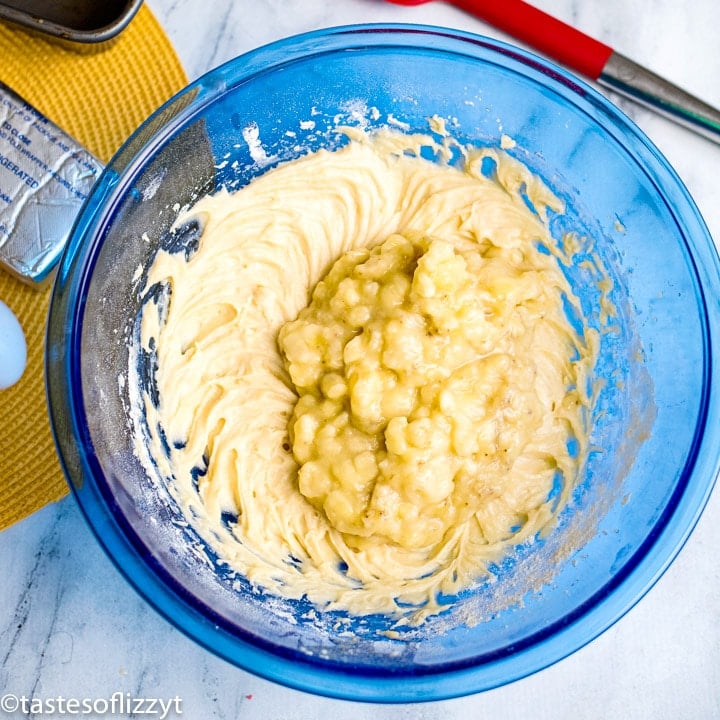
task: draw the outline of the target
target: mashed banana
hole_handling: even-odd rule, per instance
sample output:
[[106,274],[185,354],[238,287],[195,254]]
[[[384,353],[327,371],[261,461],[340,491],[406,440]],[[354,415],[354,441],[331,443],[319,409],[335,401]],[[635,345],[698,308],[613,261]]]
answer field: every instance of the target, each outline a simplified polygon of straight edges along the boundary
[[[501,151],[462,148],[463,166],[450,165],[450,142],[387,131],[368,137],[357,133],[341,150],[318,152],[275,168],[235,193],[220,192],[197,203],[190,214],[203,228],[195,253],[159,252],[147,276],[148,297],[166,296],[168,305],[147,301],[141,319],[140,352],[153,357],[153,380],[143,394],[144,432],[137,432],[138,456],[147,457],[169,483],[189,519],[222,560],[267,591],[357,613],[416,611],[418,618],[441,610],[446,599],[481,578],[512,544],[530,540],[548,525],[569,497],[584,458],[597,334],[580,326],[581,310],[559,266],[557,244],[547,231],[546,210],[562,212],[562,204],[524,166]],[[438,162],[420,158],[420,147],[435,151]]]

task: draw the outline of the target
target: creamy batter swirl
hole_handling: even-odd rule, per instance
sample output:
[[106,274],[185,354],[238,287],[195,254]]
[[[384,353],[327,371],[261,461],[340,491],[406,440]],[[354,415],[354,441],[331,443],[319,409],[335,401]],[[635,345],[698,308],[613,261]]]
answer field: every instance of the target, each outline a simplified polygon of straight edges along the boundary
[[[153,359],[152,382],[142,395],[144,432],[137,431],[138,456],[151,458],[190,520],[220,558],[266,591],[357,614],[415,612],[418,619],[443,609],[440,601],[474,584],[515,544],[528,541],[549,526],[570,495],[584,461],[592,399],[589,386],[598,341],[595,332],[583,327],[581,309],[561,270],[561,251],[547,229],[547,212],[563,212],[562,204],[525,166],[500,150],[464,148],[431,136],[382,131],[370,136],[350,131],[351,140],[337,151],[322,150],[274,168],[233,194],[224,190],[200,200],[178,223],[197,222],[202,234],[191,252],[160,251],[148,272],[146,290],[165,301],[144,303],[137,352]],[[336,286],[390,239],[392,248],[406,242],[399,282],[405,336],[396,322],[378,342],[396,345],[394,353],[376,352],[382,370],[405,394],[396,411],[382,410],[387,389],[368,383],[354,405],[376,390],[379,411],[361,429],[371,438],[360,460],[342,445],[295,447],[298,397],[315,392],[309,407],[333,397],[335,417],[350,410],[350,392],[336,384],[344,371],[334,367],[330,381],[305,373],[297,364],[315,356],[295,336],[299,314],[310,323],[335,323],[335,336],[345,338],[336,362],[372,376],[370,339],[360,353],[343,350],[369,327],[371,302],[346,323],[344,313],[307,315],[313,292],[336,262],[351,252],[352,260],[334,282]],[[349,462],[369,470],[358,501],[327,448],[349,453]],[[435,335],[456,333],[456,341],[423,346],[431,316]],[[388,469],[387,489],[377,492],[380,464]],[[435,151],[436,162],[420,158],[420,147]],[[403,359],[404,345],[417,355],[414,364]],[[448,163],[452,150],[461,151],[462,162]],[[416,439],[426,455],[409,453]],[[462,295],[448,301],[451,284]],[[303,388],[299,376],[312,378]]]

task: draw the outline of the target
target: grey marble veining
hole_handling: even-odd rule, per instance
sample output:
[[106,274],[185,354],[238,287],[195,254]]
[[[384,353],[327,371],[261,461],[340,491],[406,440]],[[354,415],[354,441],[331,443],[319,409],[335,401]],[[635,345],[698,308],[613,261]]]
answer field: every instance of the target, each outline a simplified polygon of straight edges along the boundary
[[[151,0],[150,4],[168,32],[191,79],[242,53],[285,36],[329,26],[366,22],[398,22],[427,23],[459,28],[518,44],[513,39],[453,6],[438,0],[414,7],[402,7],[380,0],[265,0],[251,4],[218,0]],[[630,4],[623,0],[588,2],[581,0],[536,0],[535,4],[684,88],[709,103],[720,108],[720,54],[717,50],[712,28],[720,27],[720,4],[711,0],[702,0],[691,7],[666,0],[643,0]],[[717,185],[707,181],[706,165],[720,161],[720,148],[623,98],[610,95],[620,108],[636,122],[667,157],[687,185],[711,228],[720,227],[720,205],[717,201]]]
[[[71,496],[0,534],[0,694],[108,698],[115,692],[162,698],[182,697],[183,717],[198,720],[241,718],[251,720],[308,720],[331,717],[341,720],[466,720],[513,720],[524,717],[540,720],[678,720],[711,720],[720,717],[720,565],[716,561],[720,537],[720,494],[716,491],[690,540],[665,575],[632,611],[588,646],[546,670],[511,685],[471,697],[422,705],[374,706],[325,699],[281,687],[234,668],[183,636],[144,602],[114,568],[87,527]],[[147,0],[176,46],[190,78],[254,47],[297,32],[346,23],[403,21],[453,26],[509,40],[495,30],[441,1],[406,9],[378,0],[267,0],[235,2],[228,0]],[[595,0],[535,0],[537,4],[714,104],[720,106],[720,56],[715,39],[720,20],[720,5],[714,0],[699,0],[691,5],[667,0]],[[689,188],[715,237],[720,239],[720,200],[715,169],[720,161],[720,148],[624,100],[618,103],[649,134]]]
[[540,720],[630,718],[653,720],[712,720],[720,707],[720,676],[717,659],[720,648],[720,630],[716,620],[720,599],[720,568],[715,561],[716,529],[720,524],[720,498],[715,495],[685,550],[653,590],[621,621],[577,654],[535,675],[508,686],[472,697],[413,706],[366,705],[321,698],[281,687],[234,668],[198,646],[170,626],[139,598],[108,560],[91,534],[71,497],[45,509],[0,535],[0,567],[6,568],[0,600],[0,690],[20,695],[108,698],[116,691],[146,697],[183,698],[184,717],[304,720],[328,716],[361,720],[427,720],[474,717],[504,720],[527,716]]

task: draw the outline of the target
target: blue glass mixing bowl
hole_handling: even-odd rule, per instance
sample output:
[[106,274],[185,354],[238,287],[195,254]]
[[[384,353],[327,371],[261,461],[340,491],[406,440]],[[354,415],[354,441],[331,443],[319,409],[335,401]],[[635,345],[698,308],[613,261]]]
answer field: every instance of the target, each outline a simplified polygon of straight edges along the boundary
[[[669,565],[696,523],[718,472],[720,398],[713,374],[713,351],[720,329],[718,256],[704,223],[682,183],[648,139],[606,99],[565,71],[514,47],[458,31],[430,27],[369,25],[329,29],[283,40],[235,59],[195,82],[160,109],[132,137],[109,164],[80,215],[59,268],[51,304],[47,348],[48,397],[59,453],[76,498],[103,547],[135,588],[169,620],[195,640],[236,665],[286,685],[336,697],[393,702],[438,699],[480,691],[520,678],[568,655],[599,634],[637,602]],[[397,640],[387,636],[388,618],[374,617],[339,634],[333,612],[309,621],[307,604],[268,597],[214,561],[212,552],[186,523],[161,482],[149,477],[131,450],[128,342],[141,301],[142,272],[182,206],[223,185],[239,186],[276,163],[340,141],[331,129],[338,123],[392,124],[425,133],[430,115],[444,117],[456,138],[477,145],[499,145],[504,134],[515,140],[510,149],[566,201],[568,212],[551,220],[556,237],[571,229],[594,239],[592,251],[613,279],[609,297],[617,311],[616,332],[603,334],[597,377],[605,379],[592,429],[593,450],[576,492],[552,533],[518,549],[495,569],[497,579],[463,595],[451,610]],[[604,303],[596,283],[588,282],[581,256],[566,272],[592,324],[599,325]]]

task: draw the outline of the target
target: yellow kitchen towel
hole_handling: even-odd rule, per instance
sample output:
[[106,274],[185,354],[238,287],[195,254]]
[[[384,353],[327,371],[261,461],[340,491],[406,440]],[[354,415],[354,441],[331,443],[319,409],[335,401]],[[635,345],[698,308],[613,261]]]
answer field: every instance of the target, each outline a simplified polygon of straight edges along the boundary
[[[0,79],[104,162],[108,161],[121,144],[148,115],[188,82],[183,69],[168,38],[147,5],[143,5],[125,30],[115,39],[98,46],[72,46],[8,24],[0,24]],[[27,367],[20,381],[10,388],[0,391],[0,530],[65,495],[68,490],[52,440],[45,395],[44,354],[45,331],[50,289],[41,291],[27,286],[0,270],[0,298],[14,313],[23,327],[28,347]]]

